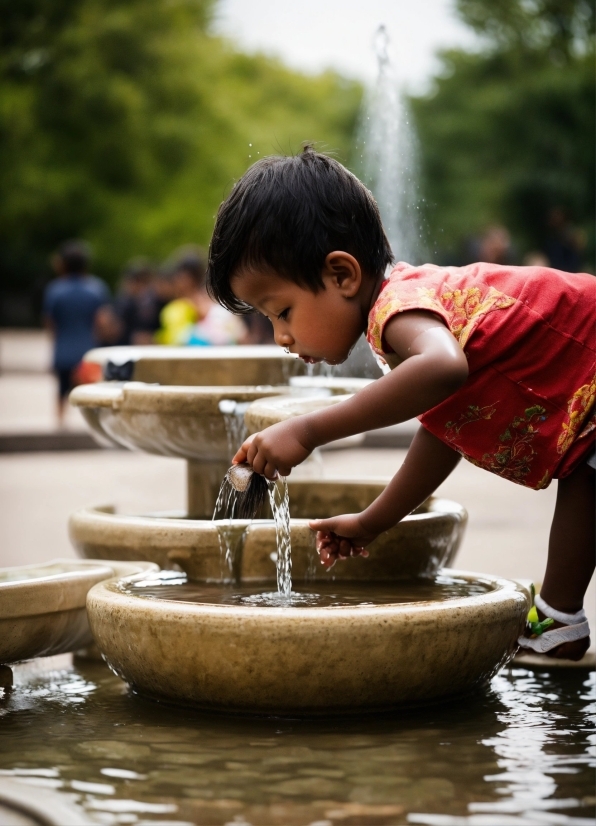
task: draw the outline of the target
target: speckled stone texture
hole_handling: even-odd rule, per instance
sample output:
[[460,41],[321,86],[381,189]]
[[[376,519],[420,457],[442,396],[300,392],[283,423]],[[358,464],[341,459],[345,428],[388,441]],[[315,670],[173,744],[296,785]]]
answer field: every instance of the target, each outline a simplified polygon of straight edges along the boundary
[[120,562],[56,560],[44,565],[0,569],[0,663],[9,663],[31,658],[68,652],[93,643],[85,608],[87,593],[95,584],[118,575],[123,576],[157,568],[149,562],[132,564]]
[[[376,711],[404,704],[418,704],[465,692],[485,682],[512,657],[529,605],[529,594],[523,587],[509,580],[482,578],[492,586],[488,593],[440,602],[349,608],[261,607],[210,605],[145,599],[125,594],[114,580],[95,586],[88,595],[87,605],[91,626],[97,643],[109,665],[138,692],[164,700],[226,711],[289,714],[340,714]],[[458,572],[458,576],[476,580],[478,575]]]
[[[80,555],[91,558],[139,560],[151,560],[162,567],[172,567],[174,562],[184,568],[192,580],[221,578],[220,546],[217,525],[210,520],[184,519],[182,514],[167,516],[120,516],[107,509],[90,509],[80,510],[71,516],[69,527],[71,540]],[[461,506],[450,500],[431,498],[427,503],[377,539],[369,548],[370,557],[351,560],[350,566],[337,567],[336,576],[341,579],[389,579],[433,573],[441,567],[452,563],[463,538],[468,515]],[[288,481],[292,519],[292,555],[294,570],[299,577],[310,564],[319,577],[325,574],[316,561],[313,532],[308,528],[307,519],[328,517],[365,508],[383,491],[386,482],[367,480],[363,482],[327,479]],[[243,523],[238,527],[248,528],[239,563],[243,579],[259,579],[276,576],[270,554],[277,550],[274,523],[257,521],[250,525]]]

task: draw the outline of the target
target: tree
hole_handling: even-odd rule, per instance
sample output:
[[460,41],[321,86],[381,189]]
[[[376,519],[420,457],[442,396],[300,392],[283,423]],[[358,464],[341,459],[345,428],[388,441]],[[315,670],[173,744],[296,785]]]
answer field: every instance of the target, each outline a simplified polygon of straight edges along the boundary
[[161,260],[175,247],[189,242],[208,243],[217,206],[232,183],[258,156],[280,150],[297,150],[305,139],[320,141],[347,159],[361,92],[359,85],[328,72],[318,77],[304,77],[265,57],[241,55],[231,44],[209,33],[215,0],[21,0],[17,3],[0,0],[0,289],[5,293],[25,293],[39,277],[48,278],[47,256],[61,240],[78,235],[90,240],[95,251],[95,270],[113,282],[125,261],[139,253]]
[[563,207],[587,237],[586,266],[594,259],[594,102],[595,96],[593,35],[594,27],[593,6],[580,0],[459,0],[458,7],[465,20],[483,35],[485,48],[481,54],[452,51],[443,54],[443,71],[430,94],[413,102],[421,140],[431,235],[438,240],[436,252],[451,260],[464,239],[496,221],[511,228],[521,251],[541,248],[545,241],[546,217],[551,207]]

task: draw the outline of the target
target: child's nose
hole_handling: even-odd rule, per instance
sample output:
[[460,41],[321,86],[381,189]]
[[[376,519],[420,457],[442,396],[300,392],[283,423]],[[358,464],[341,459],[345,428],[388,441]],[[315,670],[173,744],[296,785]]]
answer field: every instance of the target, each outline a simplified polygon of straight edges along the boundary
[[274,336],[276,344],[281,347],[289,347],[294,344],[294,340],[290,333],[286,330],[281,331],[275,331]]

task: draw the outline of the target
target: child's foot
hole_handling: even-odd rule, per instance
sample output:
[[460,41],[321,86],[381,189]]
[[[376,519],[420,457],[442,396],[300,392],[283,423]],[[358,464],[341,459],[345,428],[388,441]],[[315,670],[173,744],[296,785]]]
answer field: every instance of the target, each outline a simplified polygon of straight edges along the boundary
[[534,597],[534,593],[532,588],[533,600],[533,606],[528,616],[528,625],[525,633],[518,640],[521,649],[526,651],[544,655],[553,659],[563,659],[577,661],[582,660],[590,645],[589,626],[583,609],[571,614],[560,611],[554,608],[538,595]]
[[[587,651],[590,645],[590,636],[582,639],[566,642],[556,647],[545,653],[546,656],[556,659],[568,659],[573,661],[577,661],[581,660]],[[564,623],[555,620],[549,630],[563,627]],[[545,619],[546,615],[539,609],[536,610],[541,621]]]

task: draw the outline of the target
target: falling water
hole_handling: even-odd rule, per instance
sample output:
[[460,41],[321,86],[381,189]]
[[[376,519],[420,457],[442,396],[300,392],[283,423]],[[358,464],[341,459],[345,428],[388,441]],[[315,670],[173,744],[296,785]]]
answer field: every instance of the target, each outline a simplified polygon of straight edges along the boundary
[[291,595],[292,584],[291,573],[292,566],[291,559],[291,543],[289,498],[287,482],[284,476],[277,480],[268,482],[270,504],[276,528],[277,555],[276,562],[278,594],[288,599]]
[[[218,521],[217,527],[225,578],[235,578],[235,571],[246,533],[246,528],[234,524],[237,514],[240,494],[230,483],[226,475],[222,482],[212,518]],[[291,594],[291,545],[289,499],[287,484],[284,477],[274,482],[268,482],[269,498],[276,529],[277,551],[277,582],[279,595],[288,599]],[[218,407],[224,419],[228,443],[229,453],[232,457],[247,436],[243,417],[249,403],[242,403],[231,400],[221,400]]]
[[[219,522],[217,527],[222,565],[222,577],[227,580],[233,580],[237,578],[236,573],[237,565],[246,534],[246,526],[240,527],[233,522],[237,515],[239,500],[239,493],[230,483],[226,476],[222,481],[216,502],[212,519]],[[246,430],[244,420],[244,414],[249,402],[238,402],[234,400],[225,399],[219,402],[219,410],[223,417],[226,432],[228,453],[230,457],[234,455],[246,437]]]
[[226,475],[221,484],[212,519],[218,522],[217,527],[222,567],[222,579],[227,580],[236,580],[237,565],[245,539],[247,527],[244,522],[239,525],[234,523],[238,506],[240,494],[229,481]]
[[414,264],[422,262],[424,252],[421,234],[421,226],[417,142],[408,105],[400,91],[391,63],[389,53],[389,39],[385,26],[380,26],[375,35],[374,45],[378,64],[378,73],[376,83],[366,94],[361,115],[357,139],[358,156],[357,171],[376,198],[386,232],[397,260],[404,260]]
[[246,438],[247,434],[244,418],[244,415],[250,403],[251,402],[240,402],[233,400],[225,399],[220,401],[218,406],[220,412],[223,416],[227,439],[227,445],[230,458],[232,458]]
[[[229,481],[226,475],[221,485],[212,520],[219,522],[217,526],[222,562],[224,566],[223,579],[236,579],[237,564],[246,535],[247,527],[245,522],[237,523],[236,518],[240,494]],[[268,482],[269,499],[276,530],[276,563],[278,594],[284,598],[290,598],[292,591],[291,568],[291,536],[288,485],[285,478],[281,477],[277,480]]]

